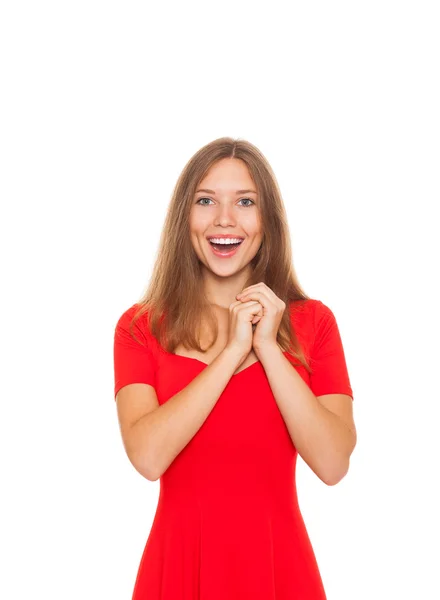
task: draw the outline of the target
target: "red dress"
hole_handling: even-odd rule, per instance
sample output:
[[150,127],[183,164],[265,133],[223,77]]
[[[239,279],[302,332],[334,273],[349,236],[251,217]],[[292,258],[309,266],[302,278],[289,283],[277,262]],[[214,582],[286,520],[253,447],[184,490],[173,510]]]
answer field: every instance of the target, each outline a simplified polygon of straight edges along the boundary
[[[261,363],[257,362],[232,376],[205,422],[160,478],[160,493],[155,516],[138,569],[132,600],[325,600],[326,596],[317,563],[298,503],[295,480],[297,451],[290,437]],[[122,314],[116,326],[114,344],[115,397],[120,388],[133,382],[153,385],[160,405],[190,383],[207,365],[199,360],[167,353],[149,332],[147,315],[143,315],[134,327],[136,337],[142,339],[143,347],[131,338],[128,327],[137,304]],[[290,305],[290,318],[313,372],[310,377],[304,367],[294,367],[316,396],[334,393],[348,394],[353,398],[339,330],[333,312],[319,300],[296,301]],[[285,352],[285,356],[293,363],[293,358]]]

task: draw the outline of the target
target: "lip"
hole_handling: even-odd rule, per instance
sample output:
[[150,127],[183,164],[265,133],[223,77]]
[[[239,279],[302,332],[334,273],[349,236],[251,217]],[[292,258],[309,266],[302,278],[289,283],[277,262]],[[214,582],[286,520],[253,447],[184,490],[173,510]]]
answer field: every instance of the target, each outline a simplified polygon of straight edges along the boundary
[[[244,242],[243,240],[237,247],[233,249],[228,252],[220,252],[216,250],[212,244],[208,241],[208,243],[214,255],[221,258],[226,258],[234,256],[239,250],[243,244]],[[214,236],[217,237],[237,237],[237,239],[244,239],[237,236]]]

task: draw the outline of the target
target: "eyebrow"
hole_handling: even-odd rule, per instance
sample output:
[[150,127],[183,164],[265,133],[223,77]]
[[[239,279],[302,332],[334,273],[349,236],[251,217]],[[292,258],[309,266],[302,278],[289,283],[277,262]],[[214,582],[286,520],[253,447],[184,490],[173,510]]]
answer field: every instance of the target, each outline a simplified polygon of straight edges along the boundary
[[[249,189],[245,189],[243,190],[237,190],[236,193],[237,194],[252,193],[256,194],[258,193],[254,190]],[[201,192],[209,193],[211,194],[215,194],[215,192],[214,190],[206,189],[200,189],[196,190],[196,193]]]

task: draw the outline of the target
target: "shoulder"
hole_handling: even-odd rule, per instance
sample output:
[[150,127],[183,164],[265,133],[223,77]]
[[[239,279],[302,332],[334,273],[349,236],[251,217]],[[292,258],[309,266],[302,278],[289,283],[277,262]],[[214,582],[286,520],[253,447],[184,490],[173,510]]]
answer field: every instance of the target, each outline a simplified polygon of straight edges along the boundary
[[289,304],[289,311],[292,322],[298,325],[313,326],[316,316],[319,316],[324,309],[325,312],[325,305],[320,300],[312,298],[307,298],[309,299],[292,301]]
[[138,305],[134,304],[123,312],[119,317],[117,322],[119,323],[117,324],[125,324],[128,322],[130,322],[135,312],[136,306]]
[[117,322],[117,326],[125,328],[130,325],[139,307],[140,306],[136,303],[131,306],[122,313],[119,317]]
[[331,309],[325,303],[318,299],[314,298],[296,301],[291,302],[289,308],[291,325],[293,326],[297,334],[302,338],[312,344],[325,330],[332,326],[335,321],[334,315]]
[[289,308],[291,317],[299,321],[307,321],[314,324],[323,318],[333,315],[331,309],[319,299],[309,298],[310,299],[302,300],[292,301]]
[[149,327],[149,319],[148,310],[139,312],[141,307],[138,302],[132,305],[121,314],[116,325],[116,331],[123,331],[124,333],[128,333],[132,332],[144,342],[150,343],[152,336]]

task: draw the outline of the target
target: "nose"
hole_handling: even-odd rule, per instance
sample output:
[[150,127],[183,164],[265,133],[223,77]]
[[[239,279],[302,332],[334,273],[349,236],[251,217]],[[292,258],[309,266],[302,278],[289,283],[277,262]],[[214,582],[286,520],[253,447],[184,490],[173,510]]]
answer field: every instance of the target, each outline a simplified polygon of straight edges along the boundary
[[227,226],[234,223],[235,221],[233,214],[234,206],[228,203],[219,204],[216,212],[215,219],[215,223],[223,226]]

